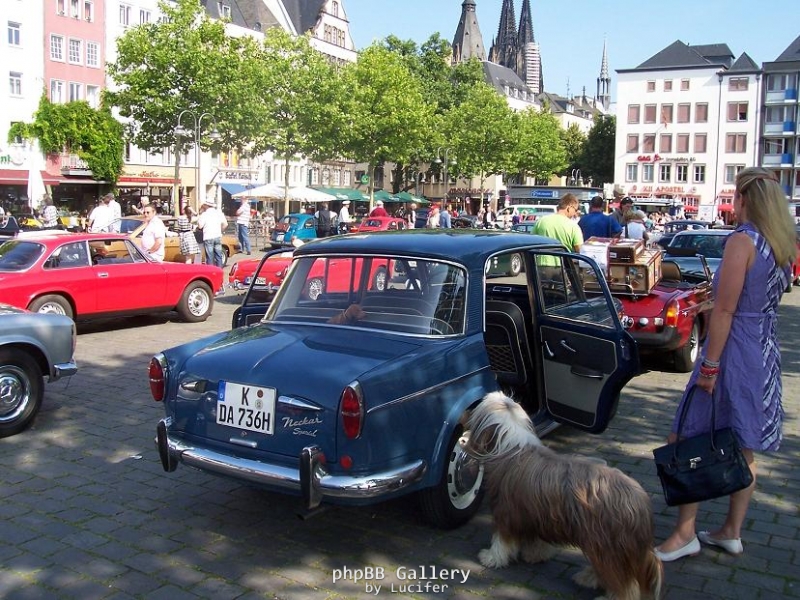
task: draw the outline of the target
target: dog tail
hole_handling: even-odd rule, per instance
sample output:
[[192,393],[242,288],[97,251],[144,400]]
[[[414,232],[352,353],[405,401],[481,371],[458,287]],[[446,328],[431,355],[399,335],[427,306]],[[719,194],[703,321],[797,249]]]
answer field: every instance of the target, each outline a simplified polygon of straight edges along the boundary
[[641,577],[639,581],[640,589],[649,591],[654,599],[658,600],[661,596],[663,580],[663,565],[656,555],[652,547],[648,552],[643,567],[643,571],[640,576]]

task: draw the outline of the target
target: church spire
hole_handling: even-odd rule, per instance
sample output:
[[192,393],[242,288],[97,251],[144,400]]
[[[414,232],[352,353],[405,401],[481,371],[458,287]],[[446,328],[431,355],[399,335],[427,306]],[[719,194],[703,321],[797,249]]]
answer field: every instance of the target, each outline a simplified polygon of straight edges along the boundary
[[525,44],[535,42],[535,37],[533,27],[529,0],[523,0],[519,24],[518,40],[520,47],[524,47]]
[[475,57],[479,61],[486,61],[486,55],[476,13],[476,4],[475,0],[464,0],[462,4],[462,14],[452,44],[453,56],[452,60],[454,64],[458,62],[463,62]]
[[523,0],[519,24],[517,62],[515,70],[536,95],[544,91],[540,50],[535,38],[529,0]]
[[601,65],[601,70],[600,75],[597,80],[597,90],[596,99],[603,106],[606,111],[609,109],[611,97],[610,94],[610,86],[611,80],[609,75],[607,49],[607,41],[604,39],[603,51]]
[[496,56],[497,63],[513,70],[517,70],[517,53],[518,47],[517,32],[514,5],[513,0],[503,0],[498,31],[495,44],[490,51],[491,55]]

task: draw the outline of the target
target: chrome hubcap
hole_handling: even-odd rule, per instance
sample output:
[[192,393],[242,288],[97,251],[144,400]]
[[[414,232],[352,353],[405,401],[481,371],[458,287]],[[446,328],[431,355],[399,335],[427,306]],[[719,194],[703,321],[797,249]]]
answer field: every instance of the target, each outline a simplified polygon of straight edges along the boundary
[[192,315],[197,316],[202,316],[209,310],[210,298],[204,289],[200,288],[195,288],[190,294],[188,298],[188,308]]
[[447,483],[447,492],[453,506],[458,509],[465,509],[474,501],[482,482],[484,470],[482,465],[474,458],[465,453],[457,444],[451,451],[450,460],[448,464]]
[[0,373],[0,422],[5,421],[11,421],[17,418],[24,410],[30,399],[30,386],[27,377],[23,371],[13,366],[5,366]]
[[41,306],[38,311],[40,313],[49,313],[53,314],[66,315],[64,308],[59,304],[50,302],[51,303],[46,303]]

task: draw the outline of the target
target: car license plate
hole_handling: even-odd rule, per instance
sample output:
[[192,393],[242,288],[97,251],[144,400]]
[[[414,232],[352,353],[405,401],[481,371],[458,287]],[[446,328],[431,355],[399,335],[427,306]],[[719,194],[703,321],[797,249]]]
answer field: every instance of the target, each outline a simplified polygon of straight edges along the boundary
[[223,381],[220,385],[216,419],[217,424],[260,433],[270,435],[274,433],[275,408],[276,392],[275,388],[265,388]]

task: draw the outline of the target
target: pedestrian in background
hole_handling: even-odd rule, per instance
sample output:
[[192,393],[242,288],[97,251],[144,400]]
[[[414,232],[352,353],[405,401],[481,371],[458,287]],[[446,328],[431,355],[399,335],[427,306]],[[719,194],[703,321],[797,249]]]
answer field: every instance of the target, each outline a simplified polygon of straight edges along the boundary
[[417,204],[412,202],[409,207],[409,209],[406,215],[406,223],[408,229],[414,229],[416,221],[416,214]]
[[618,207],[613,210],[610,216],[615,219],[620,226],[624,225],[626,220],[626,216],[629,211],[633,209],[633,200],[629,197],[623,197],[619,202]]
[[105,233],[109,232],[113,218],[113,214],[109,205],[110,195],[105,195],[93,209],[88,218],[87,226],[88,232],[97,233],[101,232]]
[[157,216],[155,207],[151,205],[144,209],[143,215],[146,226],[142,233],[142,248],[149,257],[158,262],[163,262],[165,255],[165,248],[166,228],[162,220]]
[[249,230],[251,215],[249,201],[246,199],[242,199],[238,208],[235,212],[237,233],[238,239],[243,252],[250,256],[251,253],[251,245],[249,237]]
[[45,209],[44,207],[42,214],[42,227],[48,229],[53,229],[57,228],[59,224],[58,219],[58,212],[54,205],[51,197],[48,195],[44,197]]
[[121,206],[112,192],[105,195],[109,198],[108,205],[111,211],[112,219],[110,225],[110,232],[119,233],[121,229],[121,223],[122,213]]
[[584,240],[593,237],[611,238],[618,237],[622,230],[621,226],[614,218],[604,213],[605,199],[600,196],[595,196],[590,200],[589,207],[589,213],[581,217],[578,223],[583,235]]
[[191,264],[195,262],[196,256],[200,254],[200,248],[195,233],[193,223],[194,211],[189,205],[185,205],[183,214],[178,217],[176,225],[176,230],[179,236],[180,253],[184,256],[186,264]]
[[332,235],[334,229],[335,215],[328,207],[329,206],[327,202],[322,202],[318,211],[314,214],[316,225],[316,234],[318,238],[323,238]]
[[645,212],[638,210],[631,210],[626,213],[626,222],[623,231],[624,238],[629,239],[643,240],[645,242],[649,241],[650,236],[645,223],[646,217]]
[[689,437],[709,432],[711,424],[710,406],[713,393],[716,417],[715,428],[731,427],[738,439],[753,476],[753,484],[730,495],[729,507],[724,523],[714,531],[694,531],[699,504],[687,504],[679,507],[677,524],[669,537],[655,551],[662,561],[667,562],[700,553],[701,543],[720,548],[733,555],[742,554],[741,529],[755,487],[756,469],[754,451],[777,451],[781,445],[784,413],[782,403],[781,360],[777,337],[777,310],[780,300],[790,281],[790,265],[796,257],[796,235],[783,190],[772,172],[760,167],[745,168],[737,174],[733,205],[739,227],[726,239],[722,261],[714,276],[713,287],[715,302],[702,355],[689,380],[668,438],[670,443],[677,440],[678,419],[692,387],[696,385],[693,402],[689,403],[681,434]]
[[442,209],[439,216],[439,228],[452,228],[452,221],[450,211],[450,206],[442,204]]
[[224,266],[224,258],[221,240],[223,231],[228,227],[228,222],[225,216],[216,206],[214,200],[206,199],[200,209],[200,214],[198,218],[197,226],[202,231],[206,265],[207,264],[215,265],[221,268]]
[[370,217],[388,217],[389,215],[387,211],[385,210],[383,201],[377,200],[373,209],[369,214]]
[[581,229],[573,218],[579,214],[579,200],[574,194],[567,193],[559,200],[556,213],[540,217],[536,220],[533,230],[534,234],[556,239],[560,242],[570,251],[579,251],[584,240]]

